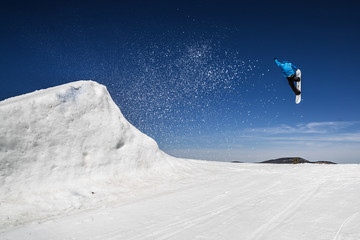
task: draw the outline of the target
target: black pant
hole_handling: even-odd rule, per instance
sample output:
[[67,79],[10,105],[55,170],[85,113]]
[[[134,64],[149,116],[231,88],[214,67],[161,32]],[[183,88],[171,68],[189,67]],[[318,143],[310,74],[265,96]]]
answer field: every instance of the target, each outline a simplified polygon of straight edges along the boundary
[[294,83],[295,82],[301,81],[300,80],[300,78],[295,76],[295,74],[293,74],[289,76],[288,75],[287,79],[289,83],[290,86],[296,95],[299,95],[301,93],[296,87]]

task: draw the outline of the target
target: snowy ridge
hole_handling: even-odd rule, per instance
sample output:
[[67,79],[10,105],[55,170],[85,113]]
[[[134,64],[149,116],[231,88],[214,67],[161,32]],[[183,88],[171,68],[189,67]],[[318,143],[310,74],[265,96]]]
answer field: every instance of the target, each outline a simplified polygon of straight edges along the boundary
[[92,81],[80,81],[34,92],[0,102],[0,213],[0,225],[10,225],[48,216],[65,210],[90,206],[97,202],[113,198],[128,185],[141,185],[152,180],[151,175],[156,175],[157,182],[161,178],[178,177],[190,170],[189,163],[182,160],[173,158],[161,151],[154,140],[139,131],[127,121],[111,98],[105,86]]

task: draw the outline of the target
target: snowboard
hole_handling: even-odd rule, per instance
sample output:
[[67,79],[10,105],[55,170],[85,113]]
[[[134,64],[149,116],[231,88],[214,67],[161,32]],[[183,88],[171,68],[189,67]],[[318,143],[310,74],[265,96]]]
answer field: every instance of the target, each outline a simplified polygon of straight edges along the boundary
[[[298,82],[296,82],[296,87],[300,92],[301,90],[301,73],[300,69],[297,69],[296,72],[296,77],[299,77],[300,79],[300,81]],[[299,104],[301,101],[301,94],[297,95],[296,94],[296,98],[295,100],[296,104]]]

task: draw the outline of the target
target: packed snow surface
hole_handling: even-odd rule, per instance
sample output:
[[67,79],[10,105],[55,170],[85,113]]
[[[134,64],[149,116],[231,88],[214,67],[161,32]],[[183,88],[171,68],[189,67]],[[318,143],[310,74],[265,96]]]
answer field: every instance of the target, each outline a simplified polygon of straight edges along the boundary
[[292,165],[246,164],[199,161],[172,158],[160,150],[155,142],[128,123],[103,86],[91,81],[81,81],[5,100],[0,105],[0,239],[8,240],[91,239],[107,240],[114,239],[238,239],[290,240],[305,239],[360,240],[360,165],[316,165],[308,164]]
[[197,166],[198,172],[184,178],[155,185],[142,190],[133,190],[121,200],[111,204],[105,204],[97,209],[89,210],[67,216],[53,218],[43,222],[34,221],[33,223],[3,232],[1,239],[8,240],[23,239],[32,240],[65,239],[103,240],[122,239],[132,240],[157,239],[198,239],[229,240],[233,239],[294,240],[360,240],[360,165],[314,165],[308,164],[294,165],[244,164],[205,162],[199,162]]

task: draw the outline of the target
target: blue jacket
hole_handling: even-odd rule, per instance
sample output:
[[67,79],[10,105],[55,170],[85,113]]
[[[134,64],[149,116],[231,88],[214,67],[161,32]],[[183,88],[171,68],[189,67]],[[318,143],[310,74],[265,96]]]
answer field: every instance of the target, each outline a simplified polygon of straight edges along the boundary
[[[291,63],[287,62],[288,61],[283,61],[282,63],[276,59],[275,60],[276,64],[281,68],[282,74],[284,77],[288,77],[295,73],[298,68]],[[295,71],[294,70],[295,68]]]

